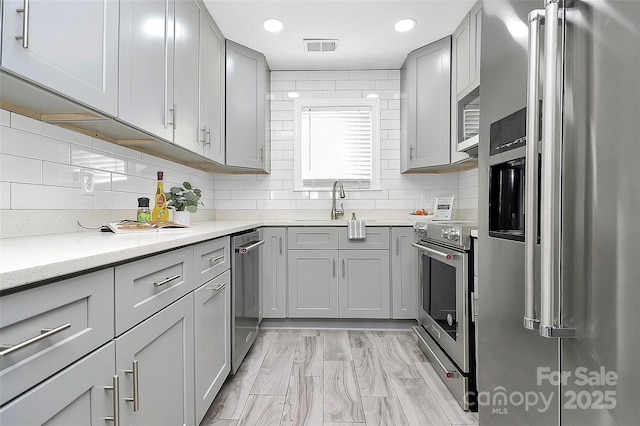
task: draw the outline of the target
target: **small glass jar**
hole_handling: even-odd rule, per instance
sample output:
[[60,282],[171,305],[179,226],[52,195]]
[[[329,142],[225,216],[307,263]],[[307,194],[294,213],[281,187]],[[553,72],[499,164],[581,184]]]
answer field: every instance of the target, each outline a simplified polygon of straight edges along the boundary
[[146,223],[151,221],[151,212],[149,206],[150,198],[142,197],[138,199],[137,222]]

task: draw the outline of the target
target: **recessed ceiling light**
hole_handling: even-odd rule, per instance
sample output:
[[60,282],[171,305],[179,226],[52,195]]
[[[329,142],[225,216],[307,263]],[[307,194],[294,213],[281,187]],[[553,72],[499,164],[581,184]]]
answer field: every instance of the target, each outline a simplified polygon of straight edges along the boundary
[[300,94],[296,92],[290,92],[286,95],[290,98],[295,99],[300,97]]
[[264,21],[263,24],[264,29],[269,32],[280,32],[283,28],[283,22],[277,19],[271,18]]
[[378,94],[374,93],[369,93],[367,96],[367,98],[378,98],[379,96]]
[[416,20],[409,18],[405,19],[403,19],[396,22],[395,26],[395,30],[399,32],[405,32],[409,31],[414,28],[416,24]]

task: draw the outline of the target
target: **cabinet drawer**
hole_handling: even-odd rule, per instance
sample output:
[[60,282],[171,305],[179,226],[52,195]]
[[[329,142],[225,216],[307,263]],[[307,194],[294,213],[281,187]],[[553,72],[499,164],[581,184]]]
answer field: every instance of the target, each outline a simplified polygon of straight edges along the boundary
[[[11,294],[0,298],[0,343],[4,354],[0,359],[0,405],[4,403],[35,385],[113,338],[114,334],[114,304],[113,267],[104,270],[17,293]],[[50,335],[8,353],[6,346],[19,344],[41,335],[47,329],[52,330]]]
[[4,406],[0,410],[0,425],[11,425],[106,425],[113,424],[106,421],[105,417],[113,417],[113,392],[105,387],[112,386],[115,367],[115,343],[110,343],[60,372]]
[[115,272],[115,297],[117,310],[115,317],[115,325],[116,335],[119,335],[130,328],[194,289],[193,269],[193,247],[187,247],[116,267]]
[[231,268],[230,239],[228,236],[199,244],[194,246],[195,278],[195,286],[196,288],[227,270]]
[[348,227],[341,227],[339,230],[339,249],[389,249],[389,228],[385,227],[366,227],[366,238],[362,240],[348,240]]
[[290,227],[288,230],[288,249],[338,249],[338,229],[334,227]]

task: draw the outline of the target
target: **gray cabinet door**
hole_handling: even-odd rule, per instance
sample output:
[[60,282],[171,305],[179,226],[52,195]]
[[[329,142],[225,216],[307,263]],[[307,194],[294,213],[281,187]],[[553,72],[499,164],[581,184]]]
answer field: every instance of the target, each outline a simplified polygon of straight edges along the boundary
[[451,36],[438,41],[411,52],[401,70],[401,97],[401,103],[406,106],[405,111],[401,111],[401,171],[417,170],[450,164],[450,115],[451,95],[450,91],[451,79],[450,71],[451,53]]
[[416,249],[411,245],[415,239],[415,234],[412,227],[399,227],[397,228],[392,228],[391,247],[391,268],[392,302],[392,318],[397,319],[417,319],[417,302],[418,289],[417,266],[417,256]]
[[470,82],[471,71],[470,52],[471,41],[470,30],[470,18],[467,14],[452,36],[452,88],[454,88],[452,91],[456,96],[466,89]]
[[341,318],[390,318],[390,283],[389,250],[339,250],[339,257],[339,313]]
[[114,342],[108,344],[43,382],[4,406],[0,410],[0,425],[40,425],[45,424],[55,426],[81,425],[102,426],[108,423],[105,418],[114,416],[113,390],[106,388],[113,385],[115,350]]
[[231,41],[227,39],[226,46],[226,165],[254,169],[264,169],[265,117],[265,87],[266,61],[264,55],[260,53]]
[[45,330],[52,330],[52,334],[35,343],[21,348],[0,358],[0,405],[3,404],[112,339],[114,335],[114,302],[113,267],[104,270],[16,293],[0,297],[0,345],[15,345],[38,336]]
[[[44,86],[111,115],[117,115],[118,73],[118,20],[119,6],[117,0],[75,1],[57,1],[33,0],[29,1],[27,28],[23,24],[24,12],[18,13],[16,9],[24,9],[24,0],[5,0],[3,4],[2,39],[2,67]],[[17,40],[16,36],[26,36],[28,47],[23,46],[24,39]]]
[[173,67],[174,67],[174,118],[175,123],[174,134],[174,143],[201,155],[203,150],[200,140],[201,134],[199,128],[200,112],[199,114],[200,92],[199,80],[200,36],[200,16],[202,12],[198,4],[193,0],[181,0],[175,2],[175,26]]
[[262,268],[262,276],[263,284],[262,288],[263,318],[287,318],[287,271],[286,267],[287,265],[286,228],[263,228],[263,238],[265,242],[262,252],[263,259]]
[[195,394],[196,425],[200,423],[228,375],[230,371],[230,351],[231,347],[230,334],[230,313],[231,273],[227,271],[203,285],[194,292],[195,342]]
[[[120,378],[120,417],[122,425],[194,425],[194,339],[193,294],[189,294],[151,317],[116,339],[116,373]],[[134,403],[125,399],[134,397],[133,389],[136,382],[138,390],[137,399],[139,411],[134,411]]]
[[338,318],[338,280],[337,275],[338,261],[337,250],[288,250],[289,303],[289,317]]
[[200,125],[201,137],[204,147],[204,156],[221,164],[225,164],[225,41],[224,37],[207,11],[203,10],[201,14],[200,39]]
[[120,4],[119,74],[119,90],[118,117],[122,120],[167,141],[173,141],[173,116],[172,111],[174,102],[173,85],[174,15],[174,0],[150,0],[146,1],[122,0]]
[[481,36],[482,14],[482,5],[481,1],[478,1],[469,13],[470,51],[469,49],[470,67],[469,86],[476,87],[480,84],[480,69],[481,47]]

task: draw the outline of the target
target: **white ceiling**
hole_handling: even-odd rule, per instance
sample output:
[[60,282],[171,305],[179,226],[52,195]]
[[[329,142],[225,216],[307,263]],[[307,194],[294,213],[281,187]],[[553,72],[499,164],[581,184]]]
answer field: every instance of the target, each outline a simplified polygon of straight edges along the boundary
[[[453,33],[476,0],[292,0],[203,0],[225,37],[265,54],[271,70],[336,70],[359,69],[399,69],[409,52]],[[303,38],[339,39],[338,51],[326,53],[304,52]],[[417,22],[416,28],[406,33],[399,33],[394,30],[395,22],[403,18],[414,18]],[[284,22],[284,29],[278,33],[268,33],[262,27],[262,22],[268,18],[277,18]]]

